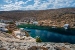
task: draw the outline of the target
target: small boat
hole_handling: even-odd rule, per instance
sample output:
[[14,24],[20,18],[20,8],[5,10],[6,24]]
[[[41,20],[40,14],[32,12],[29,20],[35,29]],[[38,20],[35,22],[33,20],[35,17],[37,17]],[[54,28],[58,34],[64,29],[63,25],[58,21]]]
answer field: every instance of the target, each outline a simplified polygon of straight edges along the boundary
[[20,28],[20,30],[24,30],[24,28]]
[[52,28],[56,28],[54,25]]

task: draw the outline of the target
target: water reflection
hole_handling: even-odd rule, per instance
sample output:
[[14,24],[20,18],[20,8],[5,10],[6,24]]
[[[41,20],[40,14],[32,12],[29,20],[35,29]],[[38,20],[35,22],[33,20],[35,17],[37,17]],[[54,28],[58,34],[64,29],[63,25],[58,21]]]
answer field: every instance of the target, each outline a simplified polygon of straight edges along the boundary
[[75,36],[66,35],[58,34],[60,33],[51,32],[44,30],[31,29],[24,29],[26,30],[30,30],[31,31],[30,34],[32,37],[40,36],[40,38],[41,38],[43,42],[64,42],[75,43]]

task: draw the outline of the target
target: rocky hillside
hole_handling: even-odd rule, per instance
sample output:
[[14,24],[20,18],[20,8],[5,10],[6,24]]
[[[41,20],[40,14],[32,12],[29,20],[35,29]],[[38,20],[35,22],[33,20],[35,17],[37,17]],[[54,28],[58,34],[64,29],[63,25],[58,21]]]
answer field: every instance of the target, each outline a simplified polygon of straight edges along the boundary
[[[70,24],[72,27],[75,27],[75,8],[60,8],[60,9],[49,9],[49,10],[29,10],[29,11],[15,10],[15,11],[0,11],[0,18],[2,18],[2,19],[21,20],[23,21],[23,20],[30,20],[33,19],[33,20],[37,20],[37,21],[45,21],[45,22],[47,25],[50,25],[51,24],[51,25],[59,25],[59,26],[62,26],[62,25],[67,23]],[[47,23],[48,21],[49,23]],[[45,20],[46,20],[46,21]]]

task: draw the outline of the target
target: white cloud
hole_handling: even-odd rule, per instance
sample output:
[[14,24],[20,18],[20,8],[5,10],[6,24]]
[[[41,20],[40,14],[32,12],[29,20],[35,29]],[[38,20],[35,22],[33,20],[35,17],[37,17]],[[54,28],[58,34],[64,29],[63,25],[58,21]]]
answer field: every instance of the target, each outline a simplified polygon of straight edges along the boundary
[[73,5],[71,3],[75,1],[73,0],[55,0],[54,4],[52,5],[55,5],[51,8],[58,8],[67,7],[71,7]]
[[[4,2],[9,3],[2,6],[1,5],[1,9],[5,10],[4,11],[14,10],[18,10],[25,9],[25,7],[21,6],[27,4],[29,1],[33,1],[31,0],[27,0],[25,3],[23,0],[17,1],[19,0],[13,0],[16,2],[14,2],[11,0],[7,0]],[[9,2],[10,1],[12,2]]]
[[[33,0],[27,0],[27,1],[24,1],[24,0],[14,0],[15,2],[13,2],[13,0],[5,0],[6,3],[9,3],[1,6],[0,9],[3,9],[3,10],[22,10],[23,9],[23,10],[42,10],[42,9],[55,9],[55,8],[62,8],[62,7],[75,7],[75,0],[34,0],[34,1]],[[29,5],[27,3],[31,1],[35,2],[33,4]],[[27,4],[27,5],[26,4]]]
[[24,3],[26,4],[30,1],[31,1],[33,0],[28,0]]
[[12,0],[4,0],[4,2],[8,3],[12,3]]
[[36,10],[49,9],[53,9],[66,7],[74,7],[75,4],[73,3],[72,5],[72,2],[74,2],[74,0],[51,0],[43,1],[43,3],[41,3],[41,0],[34,0],[34,5],[30,5],[26,6],[26,9],[31,10],[35,10],[36,8]]
[[14,6],[16,5],[8,4],[10,5],[5,5],[2,7],[0,7],[6,11],[13,10],[18,10],[19,8],[19,6]]
[[24,2],[22,1],[18,1],[20,2],[10,3],[12,4],[3,5],[1,8],[6,11],[11,10],[19,10],[20,9],[22,4],[24,4]]
[[39,10],[46,9],[47,9],[47,8],[49,4],[50,3],[45,2],[41,4],[38,8]]
[[21,4],[25,4],[24,3],[23,1],[18,1],[20,2],[15,2],[15,4],[13,5],[20,6]]

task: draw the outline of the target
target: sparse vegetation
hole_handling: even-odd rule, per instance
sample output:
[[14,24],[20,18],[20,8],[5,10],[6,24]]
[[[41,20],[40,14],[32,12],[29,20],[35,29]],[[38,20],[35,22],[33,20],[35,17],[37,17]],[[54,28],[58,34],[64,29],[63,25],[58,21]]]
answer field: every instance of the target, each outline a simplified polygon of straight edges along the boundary
[[9,22],[9,24],[14,24],[14,22]]
[[10,30],[8,30],[7,33],[12,34],[12,31]]
[[[75,11],[74,13],[75,9],[75,8],[63,8],[61,9],[56,9],[52,10],[54,9],[46,10],[34,11],[30,10],[32,11],[2,11],[1,15],[0,13],[0,18],[5,19],[10,19],[8,20],[12,19],[14,21],[19,21],[17,20],[21,21],[25,21],[23,20],[27,21],[31,21],[29,20],[31,19],[39,21],[44,20],[42,21],[47,20],[46,23],[46,25],[58,25],[59,27],[64,25],[64,22],[66,24],[67,23],[71,25],[71,27],[75,27],[73,26],[75,22]],[[47,22],[49,22],[50,19],[52,21],[51,24]]]
[[30,36],[28,32],[25,31],[25,34],[28,38]]
[[41,42],[43,41],[39,38],[41,37],[36,37],[36,42]]

